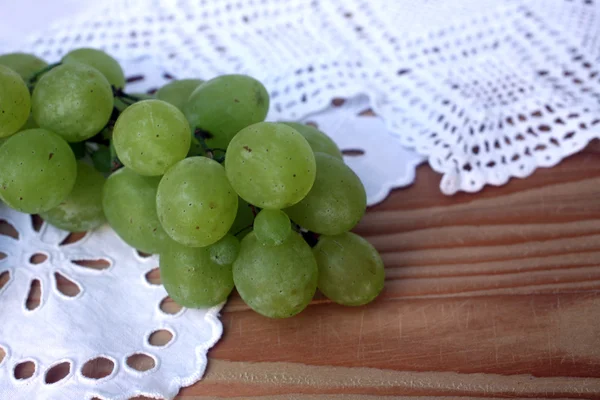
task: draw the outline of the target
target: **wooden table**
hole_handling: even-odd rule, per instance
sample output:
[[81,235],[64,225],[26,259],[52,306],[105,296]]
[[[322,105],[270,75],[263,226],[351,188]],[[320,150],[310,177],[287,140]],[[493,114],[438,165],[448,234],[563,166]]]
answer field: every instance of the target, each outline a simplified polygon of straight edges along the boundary
[[235,294],[223,312],[224,337],[209,354],[209,369],[203,381],[181,391],[180,399],[209,399],[227,397],[266,399],[376,399],[388,396],[554,397],[600,398],[600,143],[595,142],[582,153],[568,159],[555,168],[538,170],[532,177],[497,188],[487,187],[480,193],[445,197],[438,188],[440,176],[426,166],[419,168],[414,186],[396,191],[383,203],[370,209],[356,230],[373,243],[381,252],[387,268],[387,281],[383,294],[371,305],[357,308],[341,307],[319,297],[301,315],[287,320],[268,320],[249,310]]

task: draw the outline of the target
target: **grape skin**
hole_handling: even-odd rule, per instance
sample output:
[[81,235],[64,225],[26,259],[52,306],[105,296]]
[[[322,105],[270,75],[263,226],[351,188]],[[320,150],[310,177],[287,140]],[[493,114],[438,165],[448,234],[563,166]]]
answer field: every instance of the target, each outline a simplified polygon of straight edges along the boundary
[[25,81],[32,77],[35,73],[40,71],[48,65],[45,61],[31,54],[16,52],[18,53],[11,53],[0,55],[0,65],[3,65],[18,73],[21,77]]
[[22,212],[33,214],[49,210],[57,206],[67,198],[75,183],[77,170],[75,157],[70,147],[60,136],[43,129],[33,129],[20,132],[8,138],[0,148],[0,198],[10,207]]
[[19,130],[20,131],[22,131],[30,129],[34,129],[39,128],[39,127],[33,118],[33,117],[30,113],[29,117],[25,123]]
[[238,194],[246,201],[262,208],[273,209],[279,209],[290,206],[300,201],[310,190],[314,182],[316,171],[315,156],[307,141],[294,129],[283,124],[264,122],[249,126],[238,133],[231,142],[227,149],[225,164],[228,179]]
[[238,207],[236,217],[230,229],[230,233],[237,236],[240,240],[248,234],[253,224],[254,219],[254,215],[250,206],[246,201],[238,197]]
[[[123,99],[119,97],[115,97],[114,100],[114,107],[116,107],[119,112],[120,113],[121,113],[127,108],[131,105],[127,100],[124,101]],[[131,93],[131,97],[132,96],[136,98],[140,100],[138,101],[154,99],[154,96],[150,94],[144,93]]]
[[167,102],[173,105],[182,111],[189,98],[192,93],[203,81],[198,79],[184,79],[180,80],[175,80],[161,87],[156,93],[156,98]]
[[156,199],[157,213],[162,225],[171,238],[185,245],[193,247],[207,246],[217,241],[227,234],[232,225],[237,213],[238,197],[227,180],[224,168],[214,160],[199,156],[186,158],[175,165],[164,175],[160,182]]
[[239,253],[240,246],[240,242],[234,235],[228,234],[214,244],[210,246],[210,256],[211,260],[217,264],[222,265],[228,265],[233,264]]
[[312,188],[305,198],[297,204],[284,210],[294,222],[311,231],[323,234],[334,235],[350,230],[359,222],[366,210],[366,192],[360,180],[352,170],[340,160],[324,153],[315,153],[317,172],[315,182]]
[[197,128],[203,132],[205,141],[208,147],[225,149],[231,140],[241,129],[258,122],[264,121],[269,108],[269,96],[263,85],[255,79],[244,75],[223,75],[210,80],[203,83],[193,91],[183,109],[193,131]]
[[171,243],[160,255],[160,272],[162,282],[170,297],[177,303],[185,307],[199,308],[215,306],[225,301],[234,287],[231,263],[216,263],[211,257],[211,246],[194,248],[185,246],[175,242]]
[[64,56],[62,60],[63,63],[77,62],[85,64],[98,70],[103,74],[111,85],[117,88],[123,88],[125,85],[125,75],[119,63],[112,57],[106,53],[100,50],[89,48],[81,48],[71,51]]
[[120,161],[126,166],[139,174],[147,176],[155,176],[162,175],[172,166],[186,157],[191,144],[191,133],[185,117],[177,108],[170,104],[160,100],[144,100],[129,106],[118,118],[113,131],[113,143]]
[[102,191],[105,180],[104,176],[94,168],[81,161],[77,161],[77,176],[73,189],[66,199],[58,206],[46,212],[39,214],[43,219],[58,228],[73,232],[79,232],[88,231],[97,228],[105,222],[105,219],[102,207]]
[[113,108],[113,94],[110,85],[104,76],[97,70],[82,63],[67,63],[56,67],[44,74],[35,87],[32,98],[32,112],[36,123],[41,127],[59,134],[66,140],[70,142],[77,142],[85,140],[93,136],[104,128],[110,118]]
[[299,313],[309,304],[316,290],[318,273],[316,262],[310,248],[298,234],[292,233],[283,244],[276,246],[262,246],[253,231],[242,240],[240,252],[233,266],[233,276],[236,288],[244,301],[258,313],[271,318],[283,318],[290,317]]
[[271,210],[265,209],[259,212],[254,222],[254,232],[261,244],[270,246],[282,244],[288,238],[291,233],[291,223],[288,216],[280,210]]
[[320,152],[328,154],[341,160],[343,159],[341,151],[332,139],[324,133],[317,129],[311,126],[299,123],[291,122],[282,122],[285,124],[295,129],[304,136],[315,153]]
[[131,246],[146,253],[158,253],[164,248],[169,245],[170,239],[160,224],[156,211],[156,195],[160,178],[140,176],[128,168],[122,168],[115,172],[106,180],[103,191],[102,201],[104,213],[109,223],[116,233],[127,243]]
[[320,236],[318,244],[312,249],[318,265],[319,273],[318,287],[328,298],[339,304],[351,306],[358,306],[366,304],[376,298],[383,288],[385,277],[384,264],[376,249],[362,237],[350,232],[334,236]]
[[26,123],[30,113],[31,107],[31,100],[28,88],[25,83],[17,73],[10,68],[0,65],[0,138],[7,137],[17,132]]

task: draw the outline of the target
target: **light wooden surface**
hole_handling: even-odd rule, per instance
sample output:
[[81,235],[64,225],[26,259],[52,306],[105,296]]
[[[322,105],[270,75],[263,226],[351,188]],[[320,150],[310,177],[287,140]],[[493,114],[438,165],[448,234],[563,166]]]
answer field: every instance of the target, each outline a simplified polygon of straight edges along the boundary
[[[209,353],[209,366],[204,380],[181,391],[178,399],[252,398],[258,400],[361,400],[413,398],[428,399],[481,398],[600,398],[600,142],[595,142],[580,154],[570,158],[555,168],[540,170],[527,180],[514,180],[500,188],[486,188],[480,193],[443,197],[438,188],[440,177],[425,165],[418,170],[416,183],[408,189],[395,191],[385,202],[371,209],[356,229],[379,249],[386,264],[387,280],[383,294],[369,306],[354,308],[339,307],[320,296],[299,316],[286,320],[269,320],[249,310],[235,294],[223,311],[224,337]],[[104,376],[111,367],[101,363],[90,364],[89,376]],[[178,307],[172,302],[164,305],[168,310]],[[159,281],[158,272],[153,272],[150,279]],[[69,291],[69,282],[63,282],[63,289]],[[145,360],[133,360],[142,367]]]

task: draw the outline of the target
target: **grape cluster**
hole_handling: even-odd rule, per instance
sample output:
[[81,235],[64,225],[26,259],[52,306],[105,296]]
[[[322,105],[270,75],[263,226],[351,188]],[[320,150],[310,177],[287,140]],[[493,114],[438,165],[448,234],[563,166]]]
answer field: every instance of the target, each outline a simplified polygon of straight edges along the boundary
[[330,299],[343,305],[360,306],[373,300],[383,288],[384,270],[380,255],[368,242],[350,231],[359,221],[367,208],[365,190],[356,174],[343,162],[341,151],[329,137],[311,126],[290,122],[264,122],[269,108],[269,96],[261,82],[244,75],[223,75],[207,81],[192,79],[173,81],[150,96],[124,93],[125,77],[119,64],[106,53],[93,49],[78,49],[67,54],[59,63],[49,65],[35,56],[19,53],[0,56],[0,199],[9,206],[24,213],[39,214],[48,222],[68,231],[89,231],[107,222],[124,241],[143,252],[160,254],[160,272],[166,290],[177,303],[189,307],[205,307],[223,303],[235,286],[244,301],[259,314],[275,318],[290,317],[305,309],[318,288]]

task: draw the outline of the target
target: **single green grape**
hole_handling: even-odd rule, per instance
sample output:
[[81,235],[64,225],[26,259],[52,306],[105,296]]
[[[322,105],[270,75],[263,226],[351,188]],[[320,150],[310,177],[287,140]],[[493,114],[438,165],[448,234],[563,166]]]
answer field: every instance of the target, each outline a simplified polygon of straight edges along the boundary
[[21,127],[25,124],[29,116],[31,108],[31,100],[28,88],[22,78],[13,70],[5,66],[0,65],[0,137],[7,137],[19,131]]
[[238,197],[238,207],[236,217],[229,232],[237,237],[241,240],[250,232],[254,221],[254,214],[249,204],[243,199]]
[[160,255],[160,271],[162,283],[170,297],[181,306],[193,308],[209,307],[217,305],[225,301],[234,287],[231,263],[216,263],[211,256],[211,250],[212,246],[195,248],[186,246],[172,241]]
[[[121,113],[127,108],[131,105],[131,100],[123,99],[119,97],[115,97],[114,100],[114,107]],[[139,99],[138,101],[155,99],[155,96],[151,94],[145,93],[131,93],[130,95],[135,98]],[[132,103],[135,104],[136,102]]]
[[16,52],[18,53],[11,53],[0,55],[0,65],[3,65],[18,73],[24,81],[26,81],[48,65],[45,61],[31,54]]
[[279,209],[293,205],[303,199],[309,191],[314,183],[316,171],[315,157],[307,141],[295,130],[287,125],[267,122],[263,122],[249,126],[238,133],[231,142],[227,149],[225,164],[228,178],[236,191],[241,197],[250,203],[262,208]]
[[253,231],[242,240],[240,252],[233,266],[233,276],[236,288],[244,301],[255,311],[265,316],[273,318],[285,318],[295,315],[304,309],[310,302],[316,290],[318,274],[316,262],[310,248],[302,238],[296,233],[291,234],[283,244],[275,246],[263,246],[258,240]]
[[175,106],[179,109],[183,111],[184,107],[192,93],[204,81],[197,79],[184,79],[180,80],[175,80],[170,82],[159,89],[156,93],[156,98],[167,102]]
[[66,140],[70,142],[78,142],[90,138],[102,130],[110,118],[113,108],[113,94],[110,85],[104,76],[96,69],[81,63],[67,63],[56,67],[43,75],[36,85],[32,98],[32,111],[34,119],[39,126],[59,134]]
[[220,265],[229,265],[233,264],[239,253],[240,245],[240,241],[234,236],[230,234],[227,234],[220,240],[209,247],[210,251],[210,257],[213,262]]
[[350,230],[359,222],[366,210],[366,192],[358,176],[342,161],[324,153],[315,153],[317,172],[315,182],[307,196],[297,204],[284,210],[294,222],[311,231],[323,234],[334,235]]
[[269,108],[269,97],[267,91],[261,83],[253,78],[243,75],[223,75],[210,80],[203,83],[193,91],[183,109],[193,131],[200,129],[209,148],[218,148],[225,149],[231,140],[241,129],[258,122],[264,121]]
[[282,244],[288,238],[292,231],[289,217],[282,210],[274,210],[264,209],[258,213],[254,222],[254,233],[261,244],[270,246]]
[[64,56],[62,60],[63,63],[79,62],[94,68],[101,72],[106,78],[111,85],[117,88],[123,88],[125,85],[125,75],[119,63],[112,57],[103,51],[90,48],[80,48],[71,51]]
[[172,166],[186,157],[191,144],[191,133],[185,117],[175,106],[160,100],[144,100],[129,106],[118,118],[113,131],[113,143],[119,159],[126,166],[141,175],[150,176],[162,175]]
[[66,199],[58,206],[50,210],[40,214],[43,219],[58,228],[73,232],[79,232],[88,231],[97,228],[105,222],[105,219],[102,207],[102,191],[105,180],[104,176],[92,167],[79,160],[77,163],[77,176],[73,189]]
[[75,157],[69,145],[59,136],[49,131],[42,129],[33,129],[20,132],[7,139],[0,149],[0,197],[10,207],[22,212],[33,214],[47,211],[57,206],[66,199],[75,184],[77,172],[77,167]]
[[377,297],[384,287],[385,274],[383,261],[375,248],[368,241],[353,233],[348,232],[333,236],[322,235],[313,250],[318,266],[319,272],[318,287],[327,297],[337,303],[350,306],[357,306],[367,304]]
[[182,244],[193,247],[207,246],[216,242],[228,233],[237,214],[238,198],[226,177],[224,168],[217,162],[205,157],[189,157],[176,164],[164,175],[159,184],[156,202],[157,211],[160,222],[169,236]]
[[113,173],[105,182],[102,198],[103,209],[107,220],[116,233],[127,243],[138,250],[148,253],[160,253],[171,241],[159,222],[156,210],[156,196],[158,185],[160,181],[160,177],[147,177],[141,176],[127,168],[122,168]]
[[304,136],[313,150],[313,152],[320,152],[328,154],[339,159],[343,159],[341,151],[332,139],[324,133],[317,129],[311,126],[299,123],[291,122],[282,122],[285,124],[295,129]]

